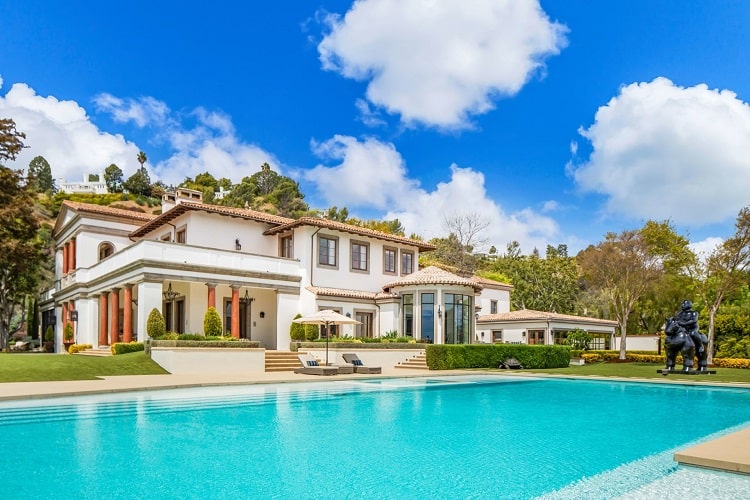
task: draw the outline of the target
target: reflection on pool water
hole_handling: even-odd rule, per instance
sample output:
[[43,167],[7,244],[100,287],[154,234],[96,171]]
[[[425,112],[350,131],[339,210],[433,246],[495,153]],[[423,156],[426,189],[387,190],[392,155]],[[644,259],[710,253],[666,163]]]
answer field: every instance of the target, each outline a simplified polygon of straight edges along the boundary
[[750,497],[750,477],[679,467],[672,460],[673,451],[748,425],[750,421],[750,390],[621,382],[575,381],[492,375],[480,376],[340,380],[327,382],[211,387],[8,402],[0,403],[0,451],[11,471],[22,472],[23,481],[8,481],[3,490],[13,498],[288,498],[292,497],[461,498],[667,498],[685,483],[690,490],[676,496],[709,495],[713,498]]

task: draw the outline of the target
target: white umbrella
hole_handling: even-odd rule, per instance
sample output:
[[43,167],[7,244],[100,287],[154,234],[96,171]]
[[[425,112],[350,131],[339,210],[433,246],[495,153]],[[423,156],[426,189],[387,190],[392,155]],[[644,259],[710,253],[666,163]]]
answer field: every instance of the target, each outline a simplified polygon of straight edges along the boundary
[[325,309],[308,316],[304,316],[293,320],[294,323],[324,325],[326,328],[326,365],[328,365],[328,351],[329,325],[360,324],[360,322],[329,309]]

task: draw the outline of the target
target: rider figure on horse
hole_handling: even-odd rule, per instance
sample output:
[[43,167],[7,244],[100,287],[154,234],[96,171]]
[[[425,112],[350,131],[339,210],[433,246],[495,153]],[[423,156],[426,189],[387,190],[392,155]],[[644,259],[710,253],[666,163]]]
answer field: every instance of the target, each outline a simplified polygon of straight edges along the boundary
[[707,366],[707,354],[705,345],[707,341],[707,337],[698,331],[698,313],[692,309],[693,305],[691,301],[686,299],[681,302],[681,309],[678,313],[675,318],[677,322],[687,333],[695,345],[695,354],[699,361],[699,370],[705,370]]

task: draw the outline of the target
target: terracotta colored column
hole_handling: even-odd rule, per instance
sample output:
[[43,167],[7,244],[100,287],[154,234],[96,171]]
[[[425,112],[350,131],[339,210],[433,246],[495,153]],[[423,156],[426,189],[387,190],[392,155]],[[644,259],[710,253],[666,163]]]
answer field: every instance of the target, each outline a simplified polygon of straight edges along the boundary
[[65,302],[62,305],[62,312],[63,318],[62,325],[64,331],[65,326],[67,326],[69,320],[68,319],[68,304],[69,303]]
[[71,272],[75,270],[75,239],[71,239],[69,243],[69,248],[68,255],[69,259],[68,268]]
[[207,308],[214,307],[215,309],[216,305],[216,292],[215,287],[216,289],[216,284],[214,283],[206,283],[206,285],[208,289],[208,301]]
[[124,311],[123,318],[123,342],[128,343],[132,341],[132,285],[126,285],[123,290],[123,307]]
[[100,346],[108,345],[108,323],[107,292],[102,292],[99,298],[99,338],[98,342]]
[[68,264],[69,260],[68,251],[68,243],[66,242],[63,246],[62,250],[63,250],[62,266],[63,274],[67,274],[68,272]]
[[114,289],[110,294],[109,300],[111,305],[110,310],[110,345],[119,342],[119,289]]
[[239,312],[239,287],[232,286],[231,319],[231,335],[235,338],[239,339],[239,327],[240,323]]

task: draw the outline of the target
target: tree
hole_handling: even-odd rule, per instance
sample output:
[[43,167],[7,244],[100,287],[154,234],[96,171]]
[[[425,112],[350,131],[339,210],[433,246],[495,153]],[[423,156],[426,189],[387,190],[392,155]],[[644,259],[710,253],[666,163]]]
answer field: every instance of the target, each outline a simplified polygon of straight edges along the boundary
[[703,263],[697,259],[691,270],[698,283],[697,290],[709,311],[708,334],[708,352],[707,359],[708,365],[713,363],[715,318],[720,306],[727,295],[737,290],[746,283],[748,266],[750,266],[750,207],[745,207],[739,212],[735,224],[735,234],[709,254]]
[[428,242],[436,246],[436,249],[420,257],[420,266],[423,262],[427,265],[436,265],[440,267],[446,267],[450,270],[461,275],[472,276],[477,267],[478,263],[478,258],[466,251],[466,247],[463,246],[455,234],[451,233],[447,238],[433,238]]
[[643,296],[662,274],[661,259],[652,250],[641,232],[637,230],[626,230],[619,234],[608,233],[604,241],[594,246],[590,246],[578,254],[577,261],[581,269],[585,286],[602,291],[609,300],[610,306],[620,327],[621,343],[619,359],[624,360],[626,355],[626,340],[628,319],[638,299]]
[[[10,169],[0,163],[0,349],[7,350],[11,333],[11,321],[19,309],[24,314],[28,295],[36,295],[41,265],[44,258],[41,245],[37,235],[38,223],[33,211],[33,195],[27,182],[23,182],[20,171]],[[23,147],[21,140],[25,135],[16,131],[14,121],[0,119],[0,161],[14,160]]]
[[137,156],[137,160],[140,164],[141,165],[140,169],[144,169],[144,165],[147,160],[147,156],[146,155],[143,151],[139,151],[138,155]]
[[52,177],[51,168],[46,159],[42,156],[36,156],[31,161],[27,172],[31,189],[37,192],[43,193],[49,191],[54,191],[54,182]]
[[145,168],[139,168],[136,172],[123,183],[123,186],[129,193],[137,195],[147,196],[151,196],[151,183],[149,175]]
[[478,213],[468,213],[466,214],[455,214],[451,216],[445,216],[443,222],[444,227],[451,233],[454,234],[461,245],[468,252],[474,252],[487,243],[487,238],[481,234],[490,226],[490,220]]
[[157,308],[153,308],[149,314],[147,321],[147,333],[149,337],[153,339],[157,339],[164,336],[166,332],[166,326],[165,321],[161,313]]
[[26,137],[24,133],[17,131],[15,123],[12,119],[0,119],[0,164],[4,164],[5,161],[10,160],[14,160],[24,147],[25,147],[22,141]]
[[123,172],[117,165],[113,163],[106,168],[104,172],[104,180],[110,193],[119,193],[123,191]]
[[273,191],[280,180],[280,176],[277,172],[273,171],[268,163],[263,163],[261,166],[261,170],[250,177],[251,181],[257,186],[259,196],[267,196]]
[[204,316],[203,328],[205,336],[221,336],[223,332],[221,317],[215,307],[209,307]]

